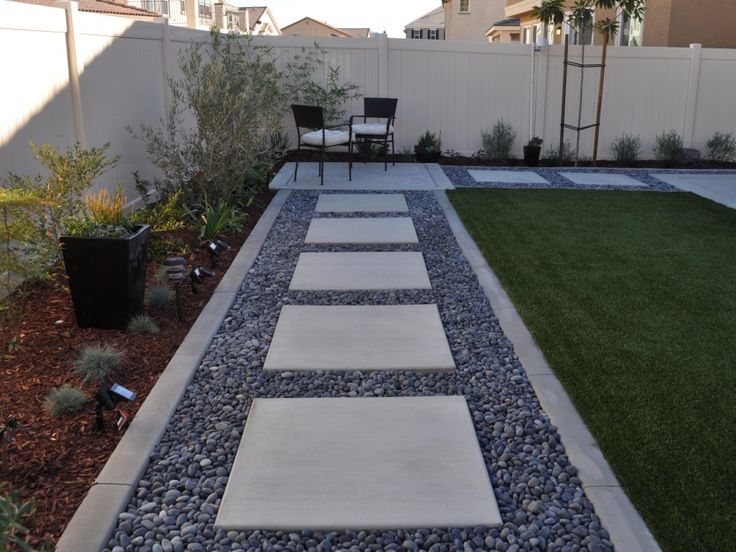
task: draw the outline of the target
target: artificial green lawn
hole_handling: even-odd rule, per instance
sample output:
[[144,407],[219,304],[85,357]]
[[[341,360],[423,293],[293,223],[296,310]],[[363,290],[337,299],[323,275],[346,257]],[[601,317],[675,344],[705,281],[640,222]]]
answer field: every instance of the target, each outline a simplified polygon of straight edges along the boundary
[[448,194],[467,228],[483,252],[587,424],[623,486],[665,551],[735,551],[736,543],[736,211],[689,194],[566,190],[486,190],[457,190]]

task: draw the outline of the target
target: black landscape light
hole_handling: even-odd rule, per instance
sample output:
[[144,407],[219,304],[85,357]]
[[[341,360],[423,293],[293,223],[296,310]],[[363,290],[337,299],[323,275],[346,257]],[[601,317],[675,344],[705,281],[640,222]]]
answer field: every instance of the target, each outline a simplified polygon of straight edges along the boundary
[[96,405],[95,418],[95,426],[98,431],[104,431],[104,425],[103,410],[111,411],[114,413],[116,426],[119,432],[126,425],[129,419],[129,414],[118,403],[131,402],[137,397],[136,393],[116,383],[115,383],[109,387],[105,385],[101,386],[95,394]]
[[196,286],[202,283],[205,279],[213,276],[214,272],[205,268],[200,266],[201,267],[197,267],[190,271],[190,277],[192,293],[197,295],[198,291]]
[[208,242],[205,247],[210,256],[211,267],[215,267],[216,263],[223,251],[227,251],[231,249],[231,246],[224,242],[219,240],[214,240]]
[[181,301],[180,287],[185,278],[186,267],[186,261],[182,256],[165,258],[163,265],[167,267],[167,273],[168,279],[174,286],[175,297],[177,316],[179,322],[183,322],[183,315]]
[[7,472],[9,468],[9,463],[8,459],[10,446],[14,441],[19,424],[16,418],[12,415],[7,417],[4,423],[0,425],[0,456],[1,460],[0,464],[4,472]]

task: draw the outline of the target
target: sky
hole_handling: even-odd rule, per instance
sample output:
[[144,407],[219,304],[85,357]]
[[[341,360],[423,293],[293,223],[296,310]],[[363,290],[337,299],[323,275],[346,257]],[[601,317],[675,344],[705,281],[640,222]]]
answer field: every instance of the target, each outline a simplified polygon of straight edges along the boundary
[[268,6],[279,25],[283,27],[307,16],[327,23],[335,27],[370,27],[372,32],[387,32],[390,38],[405,38],[403,31],[405,25],[441,5],[441,0],[373,0],[367,1],[345,0],[230,0],[231,4],[238,6]]

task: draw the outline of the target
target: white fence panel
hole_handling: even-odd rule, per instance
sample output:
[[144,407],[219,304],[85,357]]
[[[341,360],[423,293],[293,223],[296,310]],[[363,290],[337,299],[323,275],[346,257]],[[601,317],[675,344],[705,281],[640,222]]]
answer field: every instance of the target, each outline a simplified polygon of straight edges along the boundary
[[[532,134],[543,137],[545,151],[559,144],[563,48],[557,45],[533,55],[530,46],[391,39],[318,39],[325,65],[340,67],[342,80],[356,83],[363,95],[398,97],[397,147],[410,149],[427,129],[441,134],[444,149],[472,155],[481,147],[481,133],[502,119],[511,124],[517,133],[516,155]],[[209,32],[78,12],[75,18],[83,128],[89,146],[111,142],[111,152],[122,157],[120,165],[104,184],[123,181],[129,196],[133,196],[131,172],[138,169],[145,178],[157,173],[146,157],[144,144],[129,133],[127,127],[156,126],[164,116],[167,97],[165,74],[181,79],[177,56],[193,43],[209,43]],[[715,131],[736,132],[736,112],[733,108],[733,93],[736,88],[736,50],[690,48],[610,48],[608,60],[599,156],[608,157],[613,140],[625,133],[640,136],[645,156],[650,156],[657,135],[670,129],[682,134],[686,145],[702,149]],[[0,51],[11,54],[0,56],[0,71],[6,76],[0,94],[0,173],[36,174],[40,169],[28,150],[28,141],[66,146],[77,139],[67,56],[66,21],[64,9],[0,1]],[[256,37],[253,44],[272,48],[280,69],[303,50],[315,47],[315,39],[298,37]],[[594,123],[599,71],[586,70],[582,125]],[[577,124],[579,69],[569,68],[567,122]],[[593,129],[582,134],[581,151],[584,156],[592,155]],[[600,47],[587,48],[586,61],[593,64],[600,59]],[[362,112],[361,99],[347,106],[347,114]],[[284,125],[295,140],[291,114],[285,112]],[[580,47],[571,47],[572,59],[579,59]],[[566,131],[566,138],[574,144],[574,132]],[[325,70],[315,76],[325,82]]]

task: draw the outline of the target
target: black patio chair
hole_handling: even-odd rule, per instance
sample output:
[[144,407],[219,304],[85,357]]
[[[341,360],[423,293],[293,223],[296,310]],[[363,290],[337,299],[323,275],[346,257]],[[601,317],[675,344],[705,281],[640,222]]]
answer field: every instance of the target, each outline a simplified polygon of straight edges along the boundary
[[[348,146],[348,152],[349,180],[352,180],[352,160],[351,149],[352,136],[348,123],[329,126],[325,125],[323,108],[318,106],[291,105],[296,125],[298,137],[297,144],[296,163],[294,175],[294,182],[297,178],[299,155],[301,148],[320,150],[319,171],[322,186],[324,182],[324,156],[327,149],[338,146]],[[336,130],[341,127],[348,127],[348,131]],[[302,129],[307,129],[308,132],[302,133]]]
[[[384,169],[387,170],[388,143],[391,142],[392,165],[395,165],[394,129],[395,116],[398,98],[374,98],[364,97],[364,114],[351,116],[350,121],[351,130],[356,144],[360,148],[362,143],[364,147],[371,147],[374,143],[382,145],[384,154]],[[377,122],[368,122],[368,119],[377,119]],[[353,121],[362,119],[363,123],[356,123]]]

